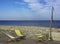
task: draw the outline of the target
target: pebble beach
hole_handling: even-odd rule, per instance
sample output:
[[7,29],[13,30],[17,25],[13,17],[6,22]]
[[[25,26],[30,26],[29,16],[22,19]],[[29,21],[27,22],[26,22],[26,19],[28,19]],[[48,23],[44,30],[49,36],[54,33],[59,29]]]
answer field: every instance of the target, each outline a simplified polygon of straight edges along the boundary
[[[17,29],[21,30],[22,33],[24,33],[22,34],[26,36],[26,40],[21,40],[23,41],[18,42],[18,44],[44,44],[46,44],[42,42],[42,43],[39,42],[37,43],[38,40],[36,40],[36,36],[34,35],[39,34],[44,34],[49,33],[49,29],[51,29],[47,27],[43,27],[33,26],[0,26],[0,30],[2,31],[3,30],[10,32],[8,33],[14,36],[17,36],[14,34],[14,30]],[[56,40],[56,44],[60,44],[60,28],[52,28],[52,37],[54,41],[54,44]],[[0,32],[0,44],[17,44],[17,43],[13,42],[14,43],[7,43],[3,41],[7,40],[8,37]],[[52,44],[53,44],[53,43],[52,42]]]

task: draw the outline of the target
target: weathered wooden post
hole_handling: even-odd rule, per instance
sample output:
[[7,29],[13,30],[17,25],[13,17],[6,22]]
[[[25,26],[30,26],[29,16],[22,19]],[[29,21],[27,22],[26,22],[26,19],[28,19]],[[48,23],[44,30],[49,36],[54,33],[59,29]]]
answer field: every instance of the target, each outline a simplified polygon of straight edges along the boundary
[[50,26],[49,38],[50,40],[54,40],[52,38],[52,34],[51,31],[52,33],[52,29],[53,19],[53,15],[54,7],[52,5],[51,15]]

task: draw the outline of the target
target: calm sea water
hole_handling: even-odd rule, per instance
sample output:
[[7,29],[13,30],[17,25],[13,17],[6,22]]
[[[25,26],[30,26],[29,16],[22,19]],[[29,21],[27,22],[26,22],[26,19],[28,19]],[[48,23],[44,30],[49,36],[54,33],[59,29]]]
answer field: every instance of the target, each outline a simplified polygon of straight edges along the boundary
[[[38,20],[30,21],[32,20],[28,21],[0,21],[0,25],[7,26],[37,26],[46,27],[50,27],[50,21],[44,20]],[[53,27],[56,28],[60,28],[60,21],[53,21]]]

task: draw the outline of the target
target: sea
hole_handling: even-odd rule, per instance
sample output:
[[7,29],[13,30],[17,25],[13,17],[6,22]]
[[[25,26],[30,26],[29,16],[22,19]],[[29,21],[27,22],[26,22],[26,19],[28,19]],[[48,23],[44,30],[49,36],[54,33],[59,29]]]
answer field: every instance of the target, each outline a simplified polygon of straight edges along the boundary
[[[50,21],[48,20],[0,20],[0,26],[35,26],[46,27],[50,27]],[[54,20],[52,26],[54,28],[60,28],[60,20]]]

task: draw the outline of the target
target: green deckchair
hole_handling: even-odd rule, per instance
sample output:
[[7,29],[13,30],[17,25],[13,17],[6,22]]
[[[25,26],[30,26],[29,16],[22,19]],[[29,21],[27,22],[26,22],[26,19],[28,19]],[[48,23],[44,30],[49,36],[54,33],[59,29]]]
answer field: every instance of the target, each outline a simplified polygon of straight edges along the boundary
[[18,37],[15,37],[3,31],[1,32],[3,33],[9,37],[11,39],[7,41],[10,41],[8,42],[13,41],[17,41],[23,39],[24,39],[25,36],[22,34],[20,30],[16,29],[14,30],[17,36]]

